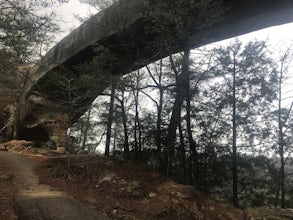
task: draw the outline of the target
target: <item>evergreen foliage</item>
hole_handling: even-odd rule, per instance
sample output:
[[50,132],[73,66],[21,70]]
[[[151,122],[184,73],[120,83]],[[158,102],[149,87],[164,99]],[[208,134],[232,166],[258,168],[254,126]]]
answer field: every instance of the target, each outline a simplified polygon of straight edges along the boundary
[[[182,69],[184,54],[179,54],[160,60],[155,63],[121,78],[116,87],[110,143],[109,154],[111,156],[144,161],[166,173],[177,181],[194,185],[203,191],[214,196],[220,200],[232,202],[233,159],[237,161],[237,196],[239,206],[243,207],[254,206],[267,206],[279,204],[280,197],[276,198],[276,194],[280,187],[279,183],[280,167],[277,157],[271,158],[272,153],[277,152],[278,135],[275,130],[278,122],[276,117],[278,92],[278,62],[272,59],[268,47],[264,42],[254,41],[244,44],[237,40],[224,47],[217,47],[213,49],[204,48],[192,51],[189,62],[188,81],[179,81]],[[186,94],[182,99],[179,125],[176,127],[174,147],[171,152],[168,144],[168,130],[179,87]],[[109,102],[110,98],[102,98],[105,108],[101,108],[101,102],[97,102],[100,117],[95,116],[98,126],[92,129],[98,128],[96,141],[100,143],[100,137],[104,136],[108,119]],[[290,206],[292,198],[291,194],[292,176],[286,171],[285,186],[286,194],[285,203],[286,207]],[[233,100],[236,101],[235,121],[236,139],[236,154],[232,154]],[[292,158],[290,154],[290,147],[292,143],[292,136],[289,131],[286,135],[286,149],[287,161],[286,169],[290,169],[289,162]],[[290,108],[282,111],[282,118],[292,114]],[[195,148],[190,143],[188,129],[192,132]],[[235,96],[233,96],[233,74],[235,74]],[[105,97],[110,97],[110,90],[105,90]],[[287,121],[289,130],[292,116]],[[188,118],[190,118],[190,127],[188,127]],[[188,99],[190,99],[190,105],[188,110]]]

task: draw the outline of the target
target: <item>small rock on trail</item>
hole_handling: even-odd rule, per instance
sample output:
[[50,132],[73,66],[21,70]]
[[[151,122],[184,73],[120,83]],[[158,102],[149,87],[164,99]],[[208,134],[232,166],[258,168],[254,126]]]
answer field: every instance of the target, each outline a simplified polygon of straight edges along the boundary
[[4,181],[8,181],[12,179],[12,174],[10,173],[6,173],[0,176],[0,180]]

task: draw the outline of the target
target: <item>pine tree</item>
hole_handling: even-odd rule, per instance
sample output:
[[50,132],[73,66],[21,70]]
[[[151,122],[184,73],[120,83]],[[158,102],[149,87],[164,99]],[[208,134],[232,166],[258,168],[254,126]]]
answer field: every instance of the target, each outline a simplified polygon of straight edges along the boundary
[[[251,42],[244,46],[240,42],[236,42],[230,45],[225,48],[215,49],[218,65],[217,69],[219,76],[222,76],[223,83],[226,84],[224,95],[220,105],[225,108],[232,109],[231,116],[227,117],[232,120],[231,126],[232,134],[232,158],[233,164],[232,168],[233,182],[233,204],[238,207],[238,167],[237,163],[238,159],[238,149],[240,144],[236,142],[246,143],[251,134],[243,132],[253,126],[258,127],[258,124],[254,123],[256,118],[260,115],[263,108],[269,108],[270,103],[276,95],[274,82],[271,80],[275,78],[276,73],[274,69],[273,63],[266,53],[266,46],[264,42]],[[269,75],[266,73],[272,73]]]

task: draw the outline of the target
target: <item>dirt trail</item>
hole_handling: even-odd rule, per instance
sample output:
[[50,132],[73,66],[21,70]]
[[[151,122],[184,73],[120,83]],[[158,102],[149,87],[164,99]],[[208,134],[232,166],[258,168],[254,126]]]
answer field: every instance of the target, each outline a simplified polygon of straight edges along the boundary
[[27,219],[32,220],[72,220],[70,219],[79,220],[101,220],[108,219],[105,215],[89,205],[75,199],[69,197],[65,194],[59,191],[54,190],[50,186],[39,184],[38,176],[34,173],[34,169],[36,162],[32,159],[25,156],[8,152],[0,152],[0,159],[7,163],[12,167],[13,173],[13,180],[17,188],[18,192],[16,196],[16,204],[18,219],[23,220]]

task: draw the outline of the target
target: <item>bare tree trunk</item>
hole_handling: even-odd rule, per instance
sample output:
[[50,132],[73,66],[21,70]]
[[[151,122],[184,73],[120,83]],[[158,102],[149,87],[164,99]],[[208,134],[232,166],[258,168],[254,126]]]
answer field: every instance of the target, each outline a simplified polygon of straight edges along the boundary
[[233,107],[232,124],[232,152],[233,150],[232,157],[232,169],[233,187],[233,205],[236,207],[238,207],[238,179],[237,160],[237,154],[236,131],[236,58],[234,53],[234,57],[233,76],[233,92],[232,101]]
[[139,145],[138,152],[138,157],[139,161],[142,161],[142,138],[141,125],[139,117],[139,115],[137,115],[137,119],[138,131],[138,136],[139,134],[138,139],[138,145],[139,143],[138,147]]
[[184,54],[182,66],[182,74],[186,75],[185,77],[185,81],[184,85],[186,97],[186,125],[188,137],[190,157],[189,164],[189,172],[188,170],[189,176],[189,181],[191,185],[193,181],[191,176],[193,176],[189,174],[192,173],[193,165],[192,167],[192,162],[193,160],[194,168],[194,172],[198,174],[199,174],[199,170],[197,158],[197,150],[196,143],[194,140],[191,127],[191,115],[190,117],[191,111],[191,105],[190,84],[189,62],[190,54],[190,49],[185,49]]
[[81,124],[80,133],[78,136],[77,145],[78,147],[82,146],[83,138],[83,134],[84,126],[85,125]]
[[[166,171],[167,175],[169,175],[172,169],[173,163],[173,159],[175,155],[175,150],[176,132],[177,128],[180,122],[181,108],[183,102],[183,98],[180,91],[181,90],[180,85],[178,86],[177,84],[177,92],[174,105],[173,106],[172,113],[170,121],[168,128],[168,131],[166,139],[167,157],[167,166]],[[179,77],[175,77],[178,78],[180,78]],[[177,75],[178,76],[178,72]]]
[[162,122],[162,118],[163,100],[164,91],[161,86],[160,88],[159,97],[159,102],[157,108],[157,113],[156,128],[157,130],[156,139],[157,153],[159,162],[159,166],[162,171],[162,164],[163,162],[161,153],[162,149],[162,130],[161,126]]
[[142,159],[142,140],[141,126],[139,118],[139,108],[138,110],[139,104],[139,91],[140,75],[139,71],[137,71],[136,80],[136,84],[134,89],[132,90],[134,98],[135,106],[135,128],[134,132],[135,138],[135,159],[141,161]]
[[278,188],[276,194],[276,199],[275,204],[278,204],[278,199],[280,192],[281,194],[281,208],[285,208],[286,204],[285,203],[286,192],[285,185],[285,168],[286,160],[284,156],[285,147],[285,143],[284,138],[286,134],[291,125],[287,126],[288,119],[289,119],[293,109],[293,101],[291,104],[286,115],[282,115],[283,110],[282,107],[282,98],[283,100],[282,92],[282,88],[286,75],[284,74],[288,74],[289,68],[290,67],[293,60],[292,48],[288,47],[285,52],[281,59],[280,72],[278,86],[278,141],[278,145],[279,149],[278,149],[280,157],[280,168],[279,177]]
[[138,160],[142,160],[142,154],[141,156],[142,150],[141,135],[142,137],[141,130],[141,126],[139,118],[138,101],[138,90],[134,91],[133,90],[134,95],[135,105],[135,128],[134,132],[135,140],[135,159]]
[[160,66],[158,76],[158,80],[156,80],[151,71],[146,65],[146,67],[150,76],[156,85],[159,90],[159,100],[158,102],[153,99],[153,98],[149,96],[149,97],[156,105],[157,109],[156,128],[156,132],[155,141],[157,149],[157,154],[159,162],[159,166],[162,171],[163,171],[163,159],[161,154],[162,148],[162,130],[161,126],[162,122],[162,115],[163,103],[164,89],[162,84],[163,66],[163,62],[161,58],[160,62]]
[[162,87],[162,74],[163,63],[161,58],[160,62],[159,79],[157,85],[159,88],[159,102],[157,106],[157,119],[156,123],[157,131],[156,139],[157,151],[159,156],[160,164],[161,162],[161,156],[160,158],[161,151],[162,140],[161,137],[161,130],[162,116],[163,102],[164,90]]
[[184,141],[183,129],[181,123],[179,123],[178,126],[179,131],[180,145],[181,162],[183,170],[184,183],[186,183],[187,177],[186,159],[186,151]]
[[177,92],[174,105],[173,106],[172,114],[171,116],[170,123],[168,128],[168,132],[166,142],[166,146],[168,150],[168,156],[167,173],[168,175],[171,171],[173,163],[173,158],[175,154],[175,150],[176,132],[177,128],[181,122],[181,109],[183,102],[183,101],[186,96],[186,91],[184,87],[186,84],[186,79],[188,74],[189,66],[189,51],[185,50],[188,52],[186,54],[184,50],[184,53],[182,67],[182,71],[180,75],[179,74],[178,70],[177,70],[174,62],[172,56],[170,56],[170,60],[172,68],[175,73],[176,77]]
[[89,130],[90,124],[91,108],[91,106],[90,106],[87,112],[87,116],[86,120],[85,129],[83,135],[83,140],[82,149],[84,152],[86,144],[87,140],[88,128]]
[[128,134],[127,119],[127,115],[125,110],[124,95],[124,91],[122,94],[122,99],[120,101],[122,117],[123,126],[124,130],[124,145],[123,158],[125,159],[129,159],[129,141]]
[[109,110],[107,125],[106,140],[105,152],[105,156],[108,157],[110,156],[110,151],[111,133],[111,129],[113,120],[114,108],[114,100],[115,96],[116,84],[112,84],[111,91],[110,103]]
[[[280,170],[279,187],[278,187],[281,192],[281,208],[285,208],[285,169],[284,150],[284,136],[283,129],[282,112],[282,87],[283,75],[283,71],[281,71],[281,74],[279,80],[278,90],[279,94],[278,109],[278,127],[279,143],[280,166]],[[277,196],[279,193],[280,192],[277,192]]]
[[[280,187],[280,180],[278,177],[277,181],[277,185],[275,199],[275,207],[278,207],[279,203],[278,199],[279,201]],[[280,175],[280,170],[279,173],[278,175]]]
[[117,124],[115,124],[114,133],[113,149],[112,157],[115,158],[116,145],[117,135]]

